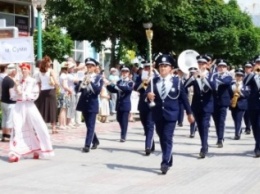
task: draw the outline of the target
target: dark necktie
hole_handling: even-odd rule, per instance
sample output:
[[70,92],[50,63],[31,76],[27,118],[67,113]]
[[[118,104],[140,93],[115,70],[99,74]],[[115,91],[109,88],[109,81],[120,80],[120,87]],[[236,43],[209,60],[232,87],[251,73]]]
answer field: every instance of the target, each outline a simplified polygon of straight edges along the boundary
[[161,96],[164,100],[166,93],[166,88],[165,83],[165,79],[162,79],[162,85]]

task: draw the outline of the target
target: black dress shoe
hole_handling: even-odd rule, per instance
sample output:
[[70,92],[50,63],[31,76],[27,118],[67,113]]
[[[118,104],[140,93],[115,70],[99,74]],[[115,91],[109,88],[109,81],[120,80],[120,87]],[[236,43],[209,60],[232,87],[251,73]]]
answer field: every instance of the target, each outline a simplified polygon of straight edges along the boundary
[[92,149],[97,149],[97,148],[99,144],[100,143],[94,143],[91,148]]
[[208,152],[208,148],[204,149],[206,148],[201,148],[200,153],[199,154],[200,158],[205,158]]
[[164,173],[164,175],[168,173],[166,172],[170,169],[169,168],[167,165],[161,165],[161,171],[163,175]]
[[202,158],[202,159],[206,157],[206,153],[202,151],[199,153],[200,158]]
[[85,153],[89,152],[90,150],[88,146],[82,148],[82,152]]
[[179,128],[180,127],[183,127],[183,124],[182,123],[178,123]]
[[194,138],[195,137],[195,133],[191,133],[193,134],[190,134],[190,138]]
[[150,148],[146,148],[145,151],[145,155],[148,156],[152,153],[150,152],[152,152]]
[[125,142],[127,140],[123,139],[120,139],[120,142]]
[[218,140],[216,145],[217,145],[218,148],[223,148],[223,144],[222,140]]
[[260,157],[260,150],[259,149],[255,149],[255,157],[258,158]]
[[234,140],[240,140],[240,136],[236,135],[234,138]]
[[250,129],[248,130],[247,128],[245,131],[245,134],[249,135],[251,133]]

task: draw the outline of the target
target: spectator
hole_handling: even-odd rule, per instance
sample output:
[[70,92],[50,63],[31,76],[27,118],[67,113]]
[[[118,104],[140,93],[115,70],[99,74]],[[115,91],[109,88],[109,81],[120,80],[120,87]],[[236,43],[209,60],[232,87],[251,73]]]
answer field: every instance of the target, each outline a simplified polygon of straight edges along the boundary
[[[119,79],[120,79],[118,74],[118,70],[115,68],[111,68],[110,70],[110,74],[108,78],[108,79],[112,84],[116,84]],[[116,113],[116,106],[117,94],[115,93],[111,93],[110,96],[111,97],[110,100],[110,110],[112,114]]]
[[106,87],[107,86],[109,82],[105,77],[104,73],[102,74],[103,78],[104,85],[102,87],[100,95],[100,114],[99,112],[100,118],[100,122],[104,123],[107,122],[107,118],[110,114],[109,103],[110,96]]
[[74,119],[76,112],[76,101],[75,84],[78,83],[78,80],[74,72],[74,71],[76,64],[74,62],[70,61],[68,61],[68,74],[67,76],[68,80],[68,84],[69,90],[72,92],[69,95],[69,101],[70,105],[67,109],[67,126],[72,127],[74,127],[72,121]]
[[69,95],[73,94],[72,93],[72,92],[68,86],[68,80],[67,76],[68,72],[68,64],[67,62],[63,62],[61,65],[61,70],[59,78],[60,86],[60,93],[58,97],[58,108],[60,109],[59,116],[58,121],[59,119],[59,128],[61,129],[65,129],[67,125],[67,108],[70,106],[69,101]]
[[40,86],[40,91],[39,98],[35,101],[36,105],[40,112],[43,118],[46,123],[51,123],[52,129],[52,134],[54,134],[58,133],[57,128],[56,130],[57,112],[57,106],[56,91],[55,87],[59,86],[56,75],[54,71],[51,67],[52,63],[51,59],[47,56],[45,56],[41,62],[40,66],[40,70],[36,78],[37,81]]
[[16,66],[13,64],[9,64],[7,67],[7,72],[8,76],[5,76],[2,82],[2,92],[1,99],[2,119],[2,131],[3,129],[2,136],[2,141],[4,142],[8,142],[10,139],[10,131],[13,127],[13,120],[12,115],[13,117],[13,112],[15,105],[16,102],[10,99],[10,89],[14,87],[15,85],[15,77],[17,73]]

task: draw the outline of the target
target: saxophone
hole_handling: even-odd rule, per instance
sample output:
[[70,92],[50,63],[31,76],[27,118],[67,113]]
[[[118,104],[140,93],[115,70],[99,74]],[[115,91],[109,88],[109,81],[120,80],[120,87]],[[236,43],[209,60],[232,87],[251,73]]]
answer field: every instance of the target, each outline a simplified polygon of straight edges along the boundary
[[234,92],[233,96],[231,100],[231,107],[234,108],[237,106],[238,99],[240,96],[239,89],[239,85],[240,84],[236,83],[236,88]]

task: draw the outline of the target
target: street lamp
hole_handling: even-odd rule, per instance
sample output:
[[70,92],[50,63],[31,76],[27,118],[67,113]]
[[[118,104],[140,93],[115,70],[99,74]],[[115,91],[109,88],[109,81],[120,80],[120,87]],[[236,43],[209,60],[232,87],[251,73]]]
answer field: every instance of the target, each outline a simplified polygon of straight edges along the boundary
[[38,25],[37,26],[37,59],[40,60],[42,59],[42,20],[41,15],[42,9],[45,5],[46,4],[46,0],[32,0],[32,5],[36,8],[38,12],[37,21]]
[[[147,30],[144,31],[146,31],[146,35],[148,42],[148,51],[147,60],[149,61],[150,65],[150,71],[151,81],[153,77],[152,76],[153,69],[152,58],[152,44],[153,34],[153,30],[151,30],[151,29],[153,25],[151,22],[147,22],[149,23],[143,23],[143,27]],[[154,107],[155,105],[154,101],[151,101],[149,105],[150,107]],[[153,81],[150,82],[151,87],[151,91],[153,94]]]

